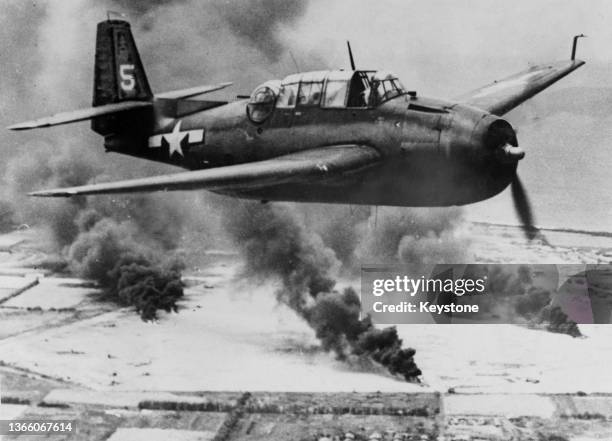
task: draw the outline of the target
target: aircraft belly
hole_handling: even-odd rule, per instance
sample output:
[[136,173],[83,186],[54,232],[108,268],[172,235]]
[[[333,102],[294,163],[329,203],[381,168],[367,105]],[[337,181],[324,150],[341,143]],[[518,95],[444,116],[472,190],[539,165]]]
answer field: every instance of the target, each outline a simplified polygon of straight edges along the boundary
[[339,178],[323,182],[283,184],[255,189],[244,192],[222,192],[237,197],[273,201],[288,201],[301,202],[416,207],[421,206],[441,206],[464,205],[481,201],[494,196],[504,190],[510,184],[513,174],[512,170],[495,170],[486,177],[472,169],[466,168],[462,171],[459,164],[432,158],[428,160],[421,159],[418,166],[405,159],[383,164],[356,175]]

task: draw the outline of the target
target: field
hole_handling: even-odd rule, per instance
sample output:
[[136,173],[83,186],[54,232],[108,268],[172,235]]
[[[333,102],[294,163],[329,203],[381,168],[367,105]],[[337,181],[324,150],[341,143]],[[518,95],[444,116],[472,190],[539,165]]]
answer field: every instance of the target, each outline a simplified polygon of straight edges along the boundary
[[[581,325],[584,339],[511,325],[404,325],[397,328],[406,345],[416,348],[416,361],[424,373],[421,384],[407,383],[370,364],[340,361],[320,350],[312,330],[289,309],[275,302],[273,284],[255,285],[240,278],[238,257],[228,252],[209,256],[209,264],[186,275],[187,290],[178,313],[162,314],[156,322],[143,322],[132,310],[96,301],[96,289],[86,281],[58,277],[32,265],[41,254],[32,246],[32,232],[23,232],[21,240],[3,238],[9,244],[0,255],[0,283],[4,282],[5,300],[0,306],[0,376],[2,383],[2,416],[74,418],[83,426],[78,439],[133,439],[171,436],[176,439],[210,439],[229,429],[227,439],[314,439],[351,431],[365,440],[372,432],[394,432],[408,439],[466,439],[476,435],[483,439],[540,439],[537,434],[564,434],[567,440],[595,433],[611,433],[612,389],[609,373],[599,360],[612,349],[612,328],[604,325]],[[520,249],[526,261],[605,262],[612,247],[590,246],[578,233],[560,232],[555,240],[564,245],[525,244],[513,227],[474,225],[478,253],[493,262]],[[487,243],[488,229],[495,232],[497,241]],[[12,296],[33,280],[38,283]],[[152,431],[131,432],[138,428],[157,429]]]

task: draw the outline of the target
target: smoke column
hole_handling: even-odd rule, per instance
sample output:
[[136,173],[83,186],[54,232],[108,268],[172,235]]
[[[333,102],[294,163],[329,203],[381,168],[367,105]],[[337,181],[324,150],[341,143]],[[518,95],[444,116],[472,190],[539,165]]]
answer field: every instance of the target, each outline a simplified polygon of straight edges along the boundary
[[309,205],[304,208],[297,207],[309,228],[314,229],[334,251],[342,263],[343,269],[354,276],[358,273],[362,264],[389,263],[421,263],[430,264],[467,262],[472,259],[469,237],[463,227],[463,210],[458,208],[403,208],[383,207],[375,208],[360,206],[316,206]]
[[516,266],[510,265],[505,268],[498,265],[488,267],[484,265],[473,265],[469,271],[487,274],[488,295],[484,299],[485,310],[493,310],[501,317],[505,317],[508,323],[516,323],[519,317],[527,323],[545,326],[546,330],[557,333],[562,333],[577,337],[582,335],[576,322],[570,319],[554,301],[556,293],[551,290],[550,286],[544,287],[534,285],[531,266]]
[[333,275],[340,264],[337,260],[333,251],[325,245],[319,236],[306,228],[297,214],[284,204],[271,205],[248,202],[239,202],[225,208],[228,231],[244,254],[246,275],[256,277],[272,277],[280,280],[282,286],[277,292],[277,298],[298,313],[314,330],[324,349],[334,352],[340,360],[353,356],[367,357],[385,366],[391,373],[403,376],[407,381],[414,380],[422,373],[413,361],[414,349],[404,349],[395,328],[376,329],[369,318],[359,320],[360,304],[358,296],[351,287],[339,292],[334,289],[336,283]]

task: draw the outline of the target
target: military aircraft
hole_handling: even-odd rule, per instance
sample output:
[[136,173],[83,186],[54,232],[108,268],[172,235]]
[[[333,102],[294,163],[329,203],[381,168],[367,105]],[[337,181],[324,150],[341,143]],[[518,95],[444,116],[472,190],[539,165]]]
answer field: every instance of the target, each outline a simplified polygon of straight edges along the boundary
[[231,82],[157,94],[152,93],[128,21],[110,19],[97,24],[93,107],[64,113],[11,126],[11,130],[24,130],[90,120],[92,129],[104,137],[105,150],[178,166],[191,171],[158,176],[33,192],[33,196],[61,196],[204,189],[231,196],[268,201],[286,201],[397,206],[446,206],[470,204],[493,197],[511,185],[516,208],[528,234],[533,237],[533,218],[526,193],[517,175],[517,164],[525,156],[512,126],[500,117],[584,64],[575,58],[577,35],[570,60],[539,65],[450,101],[428,98],[406,89],[395,75],[389,72],[356,69],[349,44],[351,69],[300,73],[267,82],[257,87],[249,98],[228,102],[215,101],[193,98],[227,87]]

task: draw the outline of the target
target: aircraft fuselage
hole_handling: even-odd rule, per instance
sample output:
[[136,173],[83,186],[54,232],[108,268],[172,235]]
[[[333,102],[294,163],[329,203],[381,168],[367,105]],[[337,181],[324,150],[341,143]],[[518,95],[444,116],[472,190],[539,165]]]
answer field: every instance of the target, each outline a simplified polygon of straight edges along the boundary
[[504,120],[472,107],[404,94],[373,108],[332,108],[310,107],[274,110],[270,117],[260,124],[253,123],[247,115],[247,100],[237,101],[177,118],[166,117],[168,103],[157,101],[149,125],[140,123],[140,131],[128,123],[130,136],[114,135],[106,137],[105,145],[108,150],[171,164],[191,170],[259,161],[298,151],[327,146],[353,144],[375,147],[383,156],[381,163],[364,172],[320,182],[276,185],[231,195],[240,197],[267,200],[399,206],[444,206],[469,204],[489,198],[503,191],[512,182],[518,160],[500,161],[499,152],[491,145],[491,127],[496,124],[506,138],[514,138],[514,132]]

